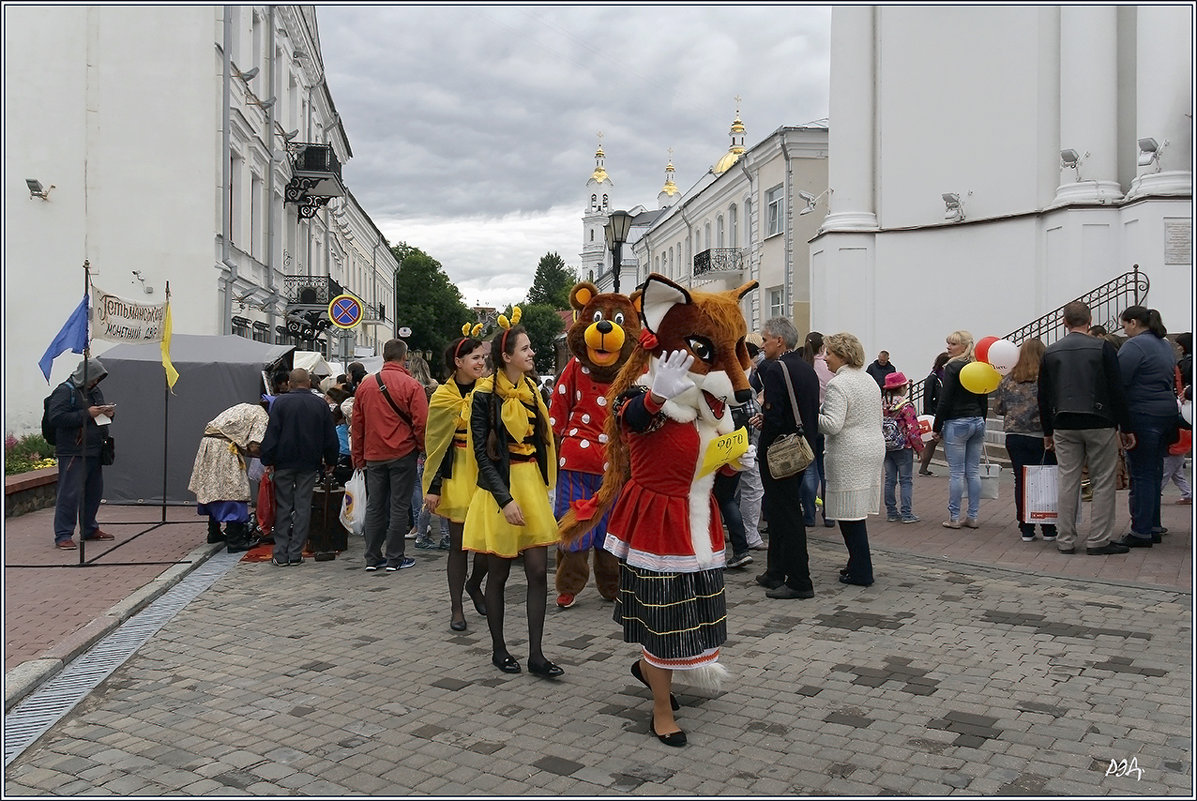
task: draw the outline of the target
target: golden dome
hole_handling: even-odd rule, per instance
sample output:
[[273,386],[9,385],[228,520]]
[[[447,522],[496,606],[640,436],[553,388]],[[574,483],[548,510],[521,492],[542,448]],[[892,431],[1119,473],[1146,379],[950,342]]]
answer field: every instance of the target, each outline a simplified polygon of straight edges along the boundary
[[661,192],[671,197],[679,193],[679,191],[676,185],[672,180],[667,180],[664,185]]
[[743,123],[737,114],[730,130],[730,134],[745,133],[746,131]]
[[596,150],[595,155],[596,158],[603,158],[605,155],[601,145],[599,145]]
[[597,183],[601,183],[605,181],[609,181],[608,175],[603,167],[597,166],[591,176],[591,180]]
[[740,157],[745,151],[744,146],[732,146],[729,150],[719,161],[713,168],[713,172],[717,175],[722,174],[736,164]]

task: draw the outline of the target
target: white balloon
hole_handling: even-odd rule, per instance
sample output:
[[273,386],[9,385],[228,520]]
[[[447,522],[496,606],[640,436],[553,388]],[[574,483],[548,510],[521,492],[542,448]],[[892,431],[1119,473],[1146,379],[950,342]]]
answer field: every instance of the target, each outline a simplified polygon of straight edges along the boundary
[[1000,339],[990,345],[987,355],[987,361],[1000,375],[1005,376],[1012,370],[1018,359],[1019,351],[1018,347],[1008,340]]
[[1192,425],[1192,401],[1183,401],[1180,406],[1180,413],[1187,424]]

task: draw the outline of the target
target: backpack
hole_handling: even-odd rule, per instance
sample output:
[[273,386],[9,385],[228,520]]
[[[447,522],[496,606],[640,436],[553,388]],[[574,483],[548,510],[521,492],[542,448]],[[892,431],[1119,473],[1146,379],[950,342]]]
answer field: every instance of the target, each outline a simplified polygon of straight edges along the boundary
[[887,451],[896,451],[905,448],[907,444],[905,433],[899,420],[895,417],[883,416],[882,421],[882,432],[885,445]]
[[[43,416],[41,420],[41,429],[42,437],[51,445],[56,445],[56,428],[50,424],[48,414],[49,406],[53,393],[44,399],[43,406]],[[74,410],[76,402],[77,393],[72,390],[71,397],[71,409]]]

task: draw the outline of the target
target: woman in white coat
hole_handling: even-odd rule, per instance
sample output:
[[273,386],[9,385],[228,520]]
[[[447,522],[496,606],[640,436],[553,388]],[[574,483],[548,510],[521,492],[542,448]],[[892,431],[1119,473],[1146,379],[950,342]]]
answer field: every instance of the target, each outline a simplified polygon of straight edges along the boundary
[[840,572],[841,583],[868,586],[874,581],[866,527],[866,515],[879,513],[882,488],[882,468],[885,452],[881,426],[882,414],[881,392],[875,380],[863,370],[865,352],[859,340],[851,333],[838,333],[825,338],[826,363],[835,376],[827,383],[825,397],[819,416],[819,432],[825,435],[825,451],[826,489],[824,497],[824,510],[827,518],[838,521],[849,555],[848,565]]

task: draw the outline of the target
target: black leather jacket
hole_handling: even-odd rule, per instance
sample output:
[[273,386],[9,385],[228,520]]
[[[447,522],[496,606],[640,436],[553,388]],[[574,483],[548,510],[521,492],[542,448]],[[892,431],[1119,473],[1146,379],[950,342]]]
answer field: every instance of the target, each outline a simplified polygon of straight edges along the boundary
[[[501,509],[513,500],[510,491],[510,466],[509,435],[501,419],[501,402],[495,397],[492,410],[492,393],[475,389],[471,406],[470,429],[474,451],[479,470],[477,482],[478,486],[491,493]],[[537,463],[543,480],[548,484],[548,448],[546,442],[538,438],[535,443]],[[499,459],[493,461],[486,450],[490,432],[495,432]],[[532,390],[537,391],[533,383]],[[547,419],[544,423],[547,431]]]
[[1129,415],[1122,387],[1116,351],[1107,341],[1078,332],[1072,332],[1048,347],[1043,357],[1039,377],[1039,395],[1040,415],[1045,435],[1051,435],[1055,429],[1071,430],[1120,427],[1124,432],[1130,431]]

